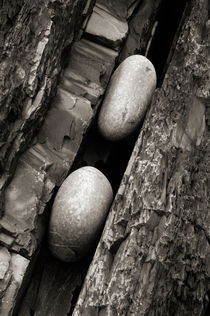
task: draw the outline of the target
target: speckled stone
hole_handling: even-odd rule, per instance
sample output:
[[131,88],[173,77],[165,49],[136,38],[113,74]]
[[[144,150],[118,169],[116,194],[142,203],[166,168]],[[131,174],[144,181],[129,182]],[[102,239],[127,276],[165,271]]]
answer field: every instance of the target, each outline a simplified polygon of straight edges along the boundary
[[111,186],[106,177],[97,169],[93,167],[82,167],[69,175],[60,188],[58,192],[53,205],[49,228],[49,233],[48,237],[50,250],[54,255],[63,261],[68,262],[73,262],[78,260],[87,254],[100,230],[102,226],[110,204],[113,198],[113,194]]
[[147,58],[141,55],[134,55],[125,59],[116,70],[113,75],[110,82],[99,114],[98,125],[101,134],[107,139],[113,141],[117,141],[124,138],[134,131],[141,122],[150,103],[151,98],[156,86],[156,73],[153,65]]

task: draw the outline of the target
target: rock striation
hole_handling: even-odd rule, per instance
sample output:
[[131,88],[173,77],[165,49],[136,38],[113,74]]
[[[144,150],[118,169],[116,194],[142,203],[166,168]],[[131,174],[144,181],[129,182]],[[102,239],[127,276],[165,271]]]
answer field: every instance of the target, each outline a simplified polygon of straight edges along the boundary
[[[57,187],[61,185],[68,173],[95,117],[117,59],[128,34],[135,37],[132,49],[124,55],[136,53],[140,47],[143,55],[148,46],[155,19],[156,11],[152,6],[159,1],[97,1],[95,12],[100,12],[97,16],[97,24],[102,23],[111,30],[109,35],[106,28],[100,30],[100,35],[87,30],[94,1],[42,1],[26,2],[18,0],[13,4],[9,1],[4,1],[9,9],[12,5],[14,11],[3,15],[7,22],[4,31],[7,45],[3,55],[8,63],[2,63],[2,73],[7,75],[2,82],[3,98],[8,93],[9,97],[1,101],[7,106],[0,108],[6,119],[2,121],[2,135],[3,145],[1,154],[3,170],[1,186],[4,191],[6,187],[4,216],[0,219],[0,243],[11,256],[15,254],[24,262],[20,282],[5,282],[0,308],[6,315],[11,313],[20,297],[25,284],[25,279],[29,279],[29,272],[35,264],[35,268],[29,285],[24,295],[21,307],[18,311],[18,315],[66,315],[72,312],[74,301],[87,268],[83,263],[75,265],[62,263],[50,256],[46,248],[41,249],[37,265],[35,263],[36,251],[40,248],[47,225],[50,202]],[[201,103],[198,107],[199,121],[192,133],[196,143],[202,142],[203,115],[207,115],[201,102],[206,98],[200,97]],[[125,238],[122,228],[127,218],[122,219],[116,243],[111,247],[113,253],[117,252],[119,243]],[[194,100],[189,122],[185,122],[187,127],[186,134],[193,129],[191,122],[195,117],[193,109],[197,109],[197,104]],[[125,33],[128,17],[136,25]],[[98,307],[88,306],[85,312],[92,314]],[[73,44],[69,53],[69,46],[79,31],[80,37]],[[66,66],[60,77],[58,86],[58,75],[62,67],[61,60]],[[77,30],[80,19],[85,21],[81,30]],[[182,147],[189,146],[185,134]],[[182,133],[175,132],[175,139],[180,140]],[[17,65],[17,74],[11,78],[12,71]],[[119,201],[123,197],[117,196],[119,207],[125,208]],[[173,95],[174,86],[165,92]],[[13,40],[17,42],[15,50],[11,49]],[[4,297],[9,298],[10,304],[8,309]],[[30,22],[24,25],[19,22],[23,19]],[[8,16],[12,17],[13,25],[9,24]],[[128,180],[122,183],[121,193]],[[102,306],[102,313],[106,313],[106,307]],[[133,266],[129,255],[128,265]],[[171,110],[174,120],[177,114]],[[119,26],[123,26],[123,32],[119,31]],[[156,121],[150,121],[158,128]],[[182,123],[177,130],[182,131]],[[120,272],[117,276],[120,285]],[[137,178],[136,188],[140,185]],[[19,43],[19,34],[23,35]],[[166,178],[161,173],[160,179]],[[203,12],[200,6],[197,10]],[[139,35],[134,35],[137,29]],[[195,77],[199,75],[198,68]],[[156,115],[162,117],[162,112]],[[19,155],[29,145],[24,153]],[[166,84],[171,85],[170,79]],[[17,30],[13,33],[13,26]],[[8,186],[8,179],[12,180]],[[38,137],[33,138],[36,132]],[[152,170],[153,165],[147,169]],[[206,221],[205,231],[208,226]],[[135,19],[137,12],[139,17]]]
[[14,1],[16,3],[6,0],[1,7],[0,11],[1,21],[0,68],[0,140],[1,144],[0,151],[0,200],[1,204],[0,213],[3,214],[3,193],[14,173],[20,154],[30,145],[33,138],[39,129],[47,112],[51,98],[55,95],[58,77],[61,70],[61,59],[63,55],[63,51],[67,50],[73,39],[78,34],[78,28],[75,24],[76,20],[79,25],[82,21],[82,12],[85,5],[85,1],[54,1],[48,0],[44,2],[39,0],[29,1]]
[[156,92],[119,189],[111,208],[102,236],[87,274],[72,316],[91,315],[193,315],[209,315],[209,261],[210,255],[209,232],[209,190],[210,164],[209,129],[205,122],[209,100],[209,71],[208,62],[209,58],[208,41],[208,15],[209,3],[205,0],[193,0],[188,7],[188,14],[185,18],[173,55],[161,88]]
[[[68,64],[63,73],[55,96],[43,124],[31,145],[20,157],[16,171],[12,180],[5,190],[5,208],[4,213],[0,220],[0,243],[12,252],[16,252],[30,260],[34,258],[36,251],[40,244],[47,226],[48,214],[46,210],[46,205],[51,198],[56,187],[64,181],[77,154],[86,133],[93,120],[115,64],[119,52],[89,40],[84,35],[81,40],[75,41],[71,48],[70,54],[66,58]],[[30,126],[30,117],[34,117],[33,124],[37,125],[36,118],[42,121],[44,115],[42,110],[47,110],[47,104],[42,97],[45,93],[45,88],[42,88],[34,100],[34,104],[26,101],[24,108],[24,119],[31,128],[31,138],[33,133],[33,125]],[[16,296],[10,296],[11,306],[16,307]],[[84,16],[88,16],[88,5],[84,11]],[[66,39],[65,46],[73,39],[70,35],[70,39]],[[4,299],[1,303],[0,308],[4,309]],[[16,293],[21,286],[17,282]],[[55,94],[52,84],[50,91]],[[76,12],[73,19],[77,18]],[[75,3],[75,9],[79,10]],[[29,266],[33,265],[29,260]],[[7,292],[11,291],[8,286]],[[54,67],[54,72],[58,68]]]
[[21,287],[30,262],[29,260],[16,253],[10,251],[4,247],[0,247],[0,288],[1,304],[0,315],[11,315],[14,309],[14,303],[18,298],[19,290]]
[[[86,20],[81,30],[82,38],[73,44],[70,55],[67,59],[69,60],[68,64],[62,75],[58,89],[58,95],[63,94],[62,100],[68,98],[71,108],[75,102],[75,97],[79,103],[78,108],[83,108],[83,104],[87,104],[86,117],[91,113],[89,105],[91,103],[93,119],[105,90],[119,53],[121,44],[117,48],[111,49],[109,43],[105,44],[104,40],[99,40],[95,36],[91,36],[84,31],[89,19],[86,9]],[[53,258],[44,247],[39,256],[39,264],[36,268],[20,309],[19,314],[24,316],[32,310],[42,315],[51,314],[57,315],[59,312],[64,315],[68,313],[71,306],[71,300],[74,300],[74,293],[80,285],[85,273],[87,266],[81,264],[73,265],[66,265]],[[35,144],[27,152],[33,154],[34,167],[39,165],[46,172],[46,178],[57,185],[62,183],[74,159],[75,159],[67,149],[68,154],[64,159],[59,157],[64,155],[61,146],[62,134],[58,130],[59,140],[54,139],[55,134],[52,134],[52,130],[47,137],[45,127],[40,132]],[[74,133],[75,129],[71,127],[71,133],[64,137],[64,143],[71,143],[70,147],[74,149],[76,155],[80,147],[76,140],[81,137],[80,130]],[[113,16],[123,22],[125,18],[124,14],[120,19],[119,14],[125,10],[120,8],[125,3],[120,1],[120,7],[118,7],[118,15],[115,14],[113,8],[115,1],[110,1],[109,10]],[[128,1],[130,15],[137,2]],[[40,221],[42,217],[37,217],[38,222],[41,227],[45,228],[44,220]],[[61,107],[67,109],[68,105],[60,105],[57,97],[56,108]],[[85,123],[82,128],[82,134],[84,139],[86,133],[84,128],[88,128]],[[51,124],[47,118],[48,123],[44,126],[54,126],[55,118]],[[29,237],[34,239],[34,232]],[[38,246],[42,239],[37,239]],[[37,165],[36,156],[40,162]],[[54,100],[52,105],[53,109],[55,105]],[[62,127],[63,131],[68,129]],[[59,289],[60,296],[57,295]],[[68,161],[68,155],[71,155]],[[47,212],[42,213],[45,216]],[[51,115],[52,119],[55,114]],[[76,141],[79,146],[75,145]],[[47,187],[45,192],[48,192]],[[71,142],[74,137],[75,140]]]
[[0,241],[11,249],[31,258],[41,240],[42,233],[46,225],[43,212],[47,203],[52,195],[54,188],[62,183],[66,177],[79,149],[85,134],[94,117],[115,63],[117,52],[84,39],[82,39],[73,44],[69,59],[70,61],[63,74],[55,97],[45,119],[44,123],[31,147],[21,155],[19,163],[14,177],[5,192],[5,211],[3,216],[0,220],[0,225],[2,232],[0,235]]
[[86,26],[85,30],[88,36],[95,40],[105,45],[115,49],[119,49],[123,41],[126,37],[128,30],[128,24],[126,19],[121,17],[121,19],[114,16],[112,11],[109,7],[105,6],[98,1],[94,7],[93,12]]

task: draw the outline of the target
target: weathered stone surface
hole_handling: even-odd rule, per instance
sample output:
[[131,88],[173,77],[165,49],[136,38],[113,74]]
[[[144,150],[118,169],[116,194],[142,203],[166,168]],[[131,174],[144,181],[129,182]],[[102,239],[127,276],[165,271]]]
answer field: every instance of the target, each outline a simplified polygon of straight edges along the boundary
[[88,166],[78,169],[69,175],[63,183],[56,196],[52,209],[50,220],[48,237],[49,245],[52,253],[58,258],[66,262],[75,262],[86,256],[95,243],[108,211],[113,198],[113,194],[111,186],[107,179],[98,169]]
[[98,121],[98,127],[102,135],[107,139],[113,141],[118,141],[128,136],[140,125],[149,106],[153,94],[156,87],[156,75],[154,67],[150,61],[145,57],[141,55],[133,55],[124,60],[118,67],[113,74],[100,110]]
[[123,48],[120,54],[120,63],[127,57],[138,53],[144,55],[146,53],[148,46],[151,42],[152,38],[153,29],[156,26],[157,12],[163,0],[141,0],[136,13],[131,19],[129,26],[129,30],[128,35]]
[[[65,70],[63,74],[63,78],[61,80],[61,87],[74,94],[85,98],[89,100],[93,106],[99,105],[100,97],[104,93],[104,89],[107,85],[117,57],[118,53],[110,49],[84,39],[82,39],[74,43],[71,50],[71,57],[68,66]],[[95,110],[98,108],[96,106]]]
[[52,107],[48,113],[43,126],[38,136],[38,142],[29,149],[22,155],[13,179],[7,188],[5,194],[5,211],[3,216],[0,220],[0,226],[1,230],[0,239],[1,243],[14,250],[29,257],[33,254],[41,240],[46,227],[45,214],[42,214],[48,201],[52,195],[55,185],[60,185],[65,178],[73,162],[86,131],[91,121],[93,114],[90,102],[83,98],[77,97],[64,90],[59,89]]
[[52,193],[52,189],[54,188],[54,184],[46,177],[46,173],[41,170],[36,170],[25,161],[21,160],[16,171],[15,176],[5,192],[5,211],[4,215],[0,220],[0,242],[12,250],[16,251],[25,256],[31,256],[37,247],[37,243],[41,240],[44,232],[46,223],[42,217],[45,205]]
[[[206,122],[208,126],[209,130],[210,128],[210,103],[207,103],[206,106],[206,112],[205,114],[206,118]],[[209,19],[206,24],[207,41],[208,45],[207,43],[209,50],[210,48],[210,19]],[[207,58],[208,68],[208,74],[210,78],[210,54]],[[207,81],[206,84],[206,91],[210,91],[210,81]]]
[[12,315],[13,310],[16,304],[18,293],[22,284],[23,279],[26,271],[28,267],[29,261],[23,257],[18,254],[13,253],[8,251],[6,248],[0,247],[0,295],[1,299],[0,304],[0,315],[5,316]]
[[161,88],[154,96],[152,105],[136,144],[125,174],[106,223],[104,231],[89,269],[73,315],[190,315],[208,315],[207,307],[209,303],[209,260],[210,256],[209,235],[210,218],[209,213],[209,184],[210,172],[209,131],[205,126],[204,107],[209,101],[207,57],[209,53],[207,49],[207,34],[206,23],[208,16],[208,1],[193,0],[190,4],[189,11],[179,37],[173,57]]
[[[152,270],[147,269],[147,267],[141,270],[142,266],[140,263],[137,269],[134,269],[137,278],[138,275],[144,286],[143,290],[147,289],[145,284],[147,282],[147,285],[153,282],[147,282],[149,273],[144,272],[151,271],[152,276],[155,275],[156,268],[160,272],[158,275],[159,277],[156,283],[158,284],[159,280],[161,279],[160,286],[168,286],[170,280],[166,279],[166,284],[163,283],[161,278],[165,279],[165,275],[168,271],[168,265],[171,263],[171,266],[172,273],[170,275],[172,275],[173,280],[175,280],[173,284],[177,285],[178,281],[180,285],[179,290],[183,298],[186,292],[183,284],[187,278],[189,280],[189,288],[193,290],[193,283],[195,288],[199,288],[201,293],[203,288],[201,284],[194,278],[194,274],[191,272],[190,264],[196,269],[197,267],[198,275],[201,274],[201,279],[203,275],[202,268],[202,261],[199,261],[199,265],[194,257],[197,252],[199,257],[199,251],[197,251],[197,244],[200,250],[200,256],[202,259],[205,249],[201,247],[206,246],[206,240],[204,234],[201,234],[201,244],[197,243],[193,241],[198,239],[199,234],[196,229],[203,228],[209,239],[209,223],[208,213],[207,212],[200,211],[199,215],[196,217],[197,225],[194,230],[195,234],[192,233],[193,238],[189,237],[189,231],[191,228],[189,224],[189,230],[186,228],[186,234],[181,232],[183,221],[181,220],[177,223],[180,225],[180,230],[175,230],[177,232],[177,235],[172,233],[168,239],[168,230],[173,230],[175,228],[171,226],[174,225],[176,228],[178,225],[174,225],[175,221],[172,221],[172,225],[168,228],[169,225],[166,220],[167,225],[158,226],[158,229],[155,228],[160,216],[161,217],[161,209],[158,209],[158,214],[157,218],[155,217],[154,211],[151,211],[151,216],[149,221],[145,220],[139,220],[138,211],[136,217],[132,215],[131,227],[132,225],[135,226],[135,222],[137,222],[137,230],[143,227],[142,231],[145,228],[142,234],[132,234],[131,247],[127,249],[132,249],[133,239],[137,236],[138,241],[142,250],[139,257],[144,257],[145,252],[147,256],[145,249],[151,245],[150,241],[152,239],[156,245],[148,251],[152,252],[152,259],[150,260],[153,265],[153,253],[155,253],[156,248],[161,248],[163,255],[160,256],[162,260],[159,265],[155,266]],[[36,273],[34,274],[28,290],[24,298],[23,306],[23,310],[21,309],[22,315],[26,316],[36,313],[36,315],[67,315],[69,313],[71,314],[70,305],[72,303],[72,297],[74,297],[81,283],[81,271],[82,271],[82,267],[80,266],[62,264],[51,257],[45,260],[44,257],[45,252],[40,255],[37,268],[39,270],[38,277]],[[63,158],[65,156],[61,153],[62,149],[58,155],[61,141],[58,142],[56,141],[56,147],[57,150],[53,149],[50,144],[48,148],[48,138],[45,133],[45,137],[42,138],[45,141],[41,144],[39,142],[32,146],[27,152],[23,160],[35,168],[35,170],[40,169],[46,173],[49,176],[51,180],[54,179],[53,182],[61,183],[65,177],[68,167],[68,163],[66,164],[66,160]],[[115,284],[114,281],[110,285],[110,292],[113,300],[116,298],[117,301],[118,285],[119,285],[119,289],[121,285],[121,272],[125,281],[129,279],[130,270],[126,268],[130,265],[132,267],[132,260],[133,253],[125,260],[124,252],[123,248],[124,246],[120,246],[121,248],[117,256],[115,257],[115,253],[118,252],[118,248],[123,238],[126,238],[127,231],[126,233],[124,233],[124,226],[126,225],[131,207],[128,205],[129,211],[123,216],[116,219],[117,224],[114,225],[113,239],[117,241],[110,246],[111,251],[106,252],[106,255],[110,256],[110,262],[107,259],[105,255],[105,264],[110,263],[113,269],[113,274],[107,273],[108,276],[104,283],[109,284],[109,278],[115,275],[118,277],[119,282]],[[71,93],[71,100],[72,100],[72,94],[76,94],[79,100],[79,97],[87,97],[92,104],[98,104],[98,100],[100,99],[101,92],[99,86],[95,82],[90,82],[86,79],[86,74],[90,73],[91,78],[99,78],[101,83],[103,81],[103,72],[99,75],[100,71],[97,71],[96,74],[88,66],[81,77],[79,73],[82,70],[73,71],[70,68],[68,71],[70,75],[68,76],[74,79],[67,82],[66,86],[61,86],[61,88]],[[191,171],[194,170],[195,173],[197,175],[198,166],[195,164],[204,158],[204,162],[202,166],[203,169],[203,174],[201,174],[201,178],[203,179],[203,188],[206,188],[205,173],[208,166],[207,161],[209,161],[209,156],[208,159],[202,155],[197,159],[194,166],[191,165],[191,157],[179,173],[179,168],[175,181],[182,183],[180,174],[186,175],[187,178]],[[185,238],[185,236],[190,240],[189,244],[186,243],[186,248],[190,247],[191,240],[195,246],[193,249],[192,253],[188,252],[186,256],[189,254],[187,260],[188,260],[189,273],[187,272],[187,276],[184,281],[182,280],[179,273],[181,271],[183,266],[183,260],[187,259],[184,257],[180,249],[182,249],[182,238]],[[199,110],[199,120],[193,133],[192,133],[194,142],[201,141],[201,145],[203,144],[202,127],[203,126],[202,115],[203,115],[203,106],[199,104],[198,108],[201,109],[201,114]],[[13,239],[16,238],[11,236],[10,232],[12,228],[9,228],[7,233],[8,222],[4,223],[4,230],[0,233],[0,238],[4,243],[11,246],[13,244]],[[129,192],[135,191],[131,197],[131,200],[136,201],[134,213],[137,210],[137,212],[141,201],[139,203],[138,194],[139,181],[135,185],[132,183],[132,178],[129,185],[130,189],[128,189]],[[176,254],[177,256],[172,254],[168,264],[168,259],[164,261],[164,251],[170,253],[172,252],[170,242],[173,244],[177,237],[178,238],[180,236]],[[160,177],[156,177],[149,179],[150,181],[155,183],[157,181],[157,188],[159,183],[158,180],[163,179],[163,183],[167,183],[167,177],[165,176],[165,173],[161,174]],[[169,293],[168,298],[170,300],[171,292],[167,292],[166,288],[166,295],[164,291],[161,291],[161,295],[157,294],[157,298],[155,302],[159,300],[161,305],[164,298]],[[98,306],[88,307],[85,309],[84,313],[93,315],[93,313],[98,313]],[[166,136],[164,133],[165,128],[167,130],[168,126],[163,124],[164,126],[157,133],[155,137],[155,144],[161,135]],[[195,119],[195,116],[193,116],[193,111],[188,113],[191,118],[189,122],[185,122],[187,127],[187,134],[194,124],[191,124],[191,119]],[[174,118],[177,114],[174,112],[174,107],[176,107],[179,102],[171,103],[170,112],[173,119],[172,120],[174,125]],[[123,194],[123,186],[126,185],[130,172],[128,168],[127,174],[125,176],[120,191]],[[157,121],[159,122],[154,126],[159,127],[158,123],[160,122],[158,116],[163,117],[161,122],[164,121],[164,112],[157,112]],[[125,205],[120,203],[121,199],[124,200],[124,198],[120,194],[117,197],[119,200],[119,206],[123,213],[123,210]],[[126,294],[128,293],[130,288],[129,280],[128,283],[122,285],[122,291],[126,288]],[[100,314],[107,314],[106,306],[100,305]],[[176,194],[176,198],[180,195],[185,195],[186,192],[181,185],[180,191]],[[164,189],[164,185],[162,187],[164,192],[157,190],[157,195],[160,194],[164,200],[165,193],[167,190]],[[180,255],[180,261],[178,262],[177,267],[179,268],[178,272],[174,271],[174,262],[177,263],[177,258]],[[174,89],[173,83],[171,88],[165,91],[173,96],[174,90],[176,91],[176,88]],[[125,261],[124,265],[120,263],[118,269],[118,261],[121,254]],[[160,240],[159,244],[155,243],[154,230]],[[174,133],[176,141],[181,138],[181,133],[179,135],[177,131]],[[182,146],[185,151],[185,143],[189,151],[189,143],[186,143],[186,140],[180,142],[184,145]],[[205,208],[205,204],[202,202],[202,196],[201,195],[200,208],[203,210]],[[167,235],[165,239],[161,235],[163,229],[165,229]],[[152,163],[145,172],[152,173]],[[192,193],[190,192],[184,203],[187,205],[190,199],[189,197]],[[146,197],[146,202],[149,201],[149,198],[153,197],[153,192]],[[151,129],[148,128],[150,134],[154,133],[153,126],[151,126]],[[182,156],[178,159],[177,166],[181,165],[180,160],[182,160]],[[101,296],[100,291],[97,293],[97,298],[100,300]],[[102,256],[102,261],[99,260],[102,264],[102,271],[104,267],[103,256]],[[134,297],[135,302],[140,301],[137,295]],[[74,90],[71,90],[68,85],[70,81]],[[175,185],[172,182],[174,190],[176,193],[176,182]],[[159,305],[153,308],[159,312]],[[207,87],[208,81],[201,83]],[[196,102],[193,101],[194,105],[193,108],[197,108]],[[124,278],[124,272],[126,274],[127,272],[128,278]],[[106,241],[109,240],[113,237],[109,235]],[[139,254],[138,247],[136,247],[137,256]],[[128,304],[132,306],[133,301],[129,301]],[[196,178],[192,177],[192,182],[195,182]],[[118,315],[114,309],[113,315]],[[185,169],[189,167],[190,170],[187,169],[187,173],[185,173]],[[191,224],[193,222],[191,217],[189,221]],[[147,217],[146,211],[142,214]],[[168,246],[159,247],[159,244]],[[42,267],[39,267],[41,261],[43,265]],[[202,102],[205,102],[205,98],[202,98]],[[164,164],[163,160],[163,168],[168,164]],[[132,172],[135,174],[135,166]],[[189,311],[188,315],[192,315],[191,311]],[[152,149],[149,157],[153,154]],[[177,149],[178,152],[180,150],[181,152],[182,148]],[[150,300],[150,297],[147,296],[146,299]],[[205,32],[205,28],[202,28],[202,31]],[[111,263],[114,257],[114,264]],[[161,264],[164,264],[165,271]],[[103,298],[106,300],[106,293]],[[189,301],[191,306],[191,301],[194,303],[194,300]],[[166,124],[171,123],[166,120]],[[187,180],[183,177],[183,182]],[[177,304],[182,305],[182,301]],[[119,311],[121,311],[121,306],[119,306]],[[193,64],[192,69],[196,68]],[[111,292],[116,290],[116,296],[115,293]],[[194,46],[191,48],[194,52]],[[186,47],[186,52],[188,51],[188,47]],[[193,80],[191,82],[193,86],[194,81]],[[127,242],[124,243],[127,248]],[[184,102],[182,98],[180,102]],[[189,213],[191,213],[191,209],[189,209]],[[198,13],[201,8],[198,8]],[[144,222],[147,221],[144,227]],[[201,167],[201,164],[199,164],[199,168]],[[196,189],[194,194],[196,196]],[[128,235],[129,235],[129,228],[128,228]],[[96,290],[98,283],[96,283]],[[198,79],[198,83],[200,79],[196,77]],[[87,89],[86,86],[90,86]],[[52,140],[53,137],[49,137]],[[155,159],[158,157],[155,155]],[[138,159],[136,159],[138,165]],[[191,185],[189,185],[191,191]],[[153,187],[155,191],[156,187]],[[165,218],[161,222],[164,222]],[[208,255],[206,261],[209,258]],[[140,275],[139,274],[142,271],[142,274]],[[169,81],[171,87],[171,82]],[[148,147],[143,147],[143,149]],[[195,212],[193,212],[194,217]],[[15,227],[13,228],[15,232]],[[101,283],[103,287],[103,282]],[[134,282],[134,287],[136,283]],[[152,292],[151,297],[154,292]],[[122,305],[123,308],[124,301]],[[106,68],[106,65],[103,67]],[[156,163],[156,160],[153,161]],[[145,177],[148,180],[148,177]],[[41,283],[38,282],[41,280]],[[196,285],[199,283],[199,286]],[[138,171],[140,173],[141,170]],[[167,242],[169,240],[168,245]]]
[[77,28],[75,21],[80,22],[81,18],[81,14],[86,2],[80,0],[74,1],[70,0],[66,1],[52,1],[48,0],[44,2],[39,0],[31,1],[19,1],[12,3],[9,1],[3,1],[1,8],[1,40],[0,47],[1,51],[0,58],[0,139],[1,143],[0,150],[0,188],[3,192],[8,182],[12,176],[20,154],[30,142],[32,138],[39,128],[45,116],[51,96],[56,92],[57,77],[61,69],[61,56],[65,47],[71,43]]
[[[46,315],[51,313],[53,315],[66,315],[70,309],[70,305],[74,299],[75,293],[81,284],[81,275],[82,269],[86,270],[88,265],[86,261],[83,268],[79,265],[66,266],[50,256],[46,259],[44,255],[46,251],[45,247],[43,252],[40,254],[39,263],[42,262],[42,266],[37,268],[39,272],[34,274],[27,292],[24,298],[21,310],[23,316],[28,315],[34,312],[40,315]],[[94,114],[101,96],[106,86],[115,63],[116,58],[118,54],[112,50],[83,39],[73,44],[71,52],[70,63],[66,70],[60,84],[60,91],[64,91],[69,93],[70,107],[75,101],[75,97],[79,102],[85,98],[90,101],[93,108]],[[40,138],[43,143],[37,142],[24,154],[24,160],[36,170],[44,171],[49,178],[51,183],[61,184],[66,176],[68,171],[69,164],[65,157],[66,157],[60,148],[62,142],[59,136],[60,141],[56,144],[50,145],[52,141],[54,142],[53,136],[48,137],[45,132]],[[9,228],[7,233],[2,236],[2,239],[7,240],[7,244],[13,243]],[[68,103],[64,102],[62,108],[67,109]],[[54,102],[53,108],[57,108],[58,103]],[[73,157],[69,151],[67,151],[69,156]],[[41,280],[41,287],[39,282]]]
[[[20,11],[24,1],[22,0],[18,0],[11,4],[12,3],[8,0],[7,0],[2,3],[1,2],[0,13],[0,55],[2,54],[4,43],[6,37],[8,33],[14,24],[18,15]],[[13,23],[10,22],[12,21]]]
[[93,12],[87,24],[85,31],[88,35],[93,37],[100,42],[102,42],[105,46],[109,46],[115,49],[119,49],[128,32],[128,24],[126,20],[120,20],[112,15],[112,12],[109,11],[107,7],[97,2],[93,9]]
[[[55,186],[59,186],[65,179],[71,167],[86,133],[96,113],[100,98],[108,81],[109,77],[114,66],[117,53],[112,50],[90,42],[86,40],[81,40],[73,45],[72,51],[69,57],[70,63],[64,72],[65,77],[68,83],[75,80],[77,85],[80,77],[85,92],[83,96],[66,84],[61,79],[61,84],[53,101],[50,109],[33,145],[21,156],[14,178],[11,182],[6,191],[5,198],[5,211],[3,216],[0,220],[0,242],[9,248],[21,253],[28,257],[32,256],[37,247],[40,243],[46,226],[46,214],[42,214],[54,190]],[[75,61],[76,55],[85,57],[81,61],[83,68],[83,73],[78,62],[73,63],[71,60]],[[90,85],[92,89],[90,101],[86,97]],[[88,71],[85,67],[86,64],[91,66],[92,72]],[[74,64],[73,70],[69,67]]]
[[41,251],[33,273],[33,277],[25,294],[24,295],[22,303],[20,307],[17,311],[17,316],[29,316],[33,313],[38,316],[48,315],[57,316],[71,315],[73,307],[75,303],[74,297],[77,293],[85,276],[88,267],[87,261],[83,261],[75,263],[65,263],[53,257],[46,246]]
[[59,157],[64,159],[68,165],[68,170],[72,163],[82,141],[84,135],[93,117],[93,113],[90,102],[83,98],[78,97],[63,89],[59,88],[55,99],[54,100],[53,105],[49,112],[41,129],[38,136],[38,140],[41,144],[45,144],[51,151],[55,152]]
[[67,68],[65,69],[64,74],[65,77],[71,77],[71,71],[75,73],[75,72],[82,77],[84,77],[86,86],[90,82],[94,83],[104,88],[106,87],[108,82],[117,57],[118,57],[118,53],[111,49],[95,43],[82,38],[80,41],[76,42],[72,45],[70,62]]
[[124,21],[128,18],[129,18],[135,8],[141,1],[142,0],[115,0],[117,1],[109,0],[97,0],[97,4],[104,6],[110,12],[117,18],[120,20]]

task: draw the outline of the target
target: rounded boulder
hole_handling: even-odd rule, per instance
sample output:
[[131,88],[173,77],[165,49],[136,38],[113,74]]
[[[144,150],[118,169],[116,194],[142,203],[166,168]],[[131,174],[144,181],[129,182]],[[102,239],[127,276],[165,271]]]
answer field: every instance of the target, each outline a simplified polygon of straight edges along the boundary
[[156,87],[156,73],[153,65],[147,58],[141,55],[132,55],[124,60],[115,71],[112,76],[99,114],[98,125],[99,130],[103,137],[111,141],[119,141],[131,134],[140,124],[150,103],[153,93]]
[[82,167],[71,173],[62,184],[55,198],[52,210],[49,226],[48,241],[51,252],[59,259],[66,262],[73,262],[79,260],[86,255],[94,244],[100,230],[101,229],[113,198],[112,188],[107,178],[97,169],[93,167]]

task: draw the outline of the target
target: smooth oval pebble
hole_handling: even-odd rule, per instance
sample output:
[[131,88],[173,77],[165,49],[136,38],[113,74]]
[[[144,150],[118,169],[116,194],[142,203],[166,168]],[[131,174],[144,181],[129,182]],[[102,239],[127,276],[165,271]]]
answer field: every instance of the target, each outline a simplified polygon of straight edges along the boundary
[[115,71],[111,79],[99,114],[98,123],[98,127],[100,132],[103,136],[105,138],[112,141],[117,141],[126,137],[135,130],[140,123],[141,123],[151,99],[153,93],[156,87],[156,73],[153,65],[147,58],[141,55],[132,55],[124,60]]
[[50,219],[48,239],[49,247],[52,253],[61,260],[67,262],[73,262],[78,260],[87,254],[91,247],[94,243],[97,236],[100,231],[113,198],[112,188],[108,180],[98,169],[89,166],[80,168],[75,171],[68,176],[61,186],[55,198]]

